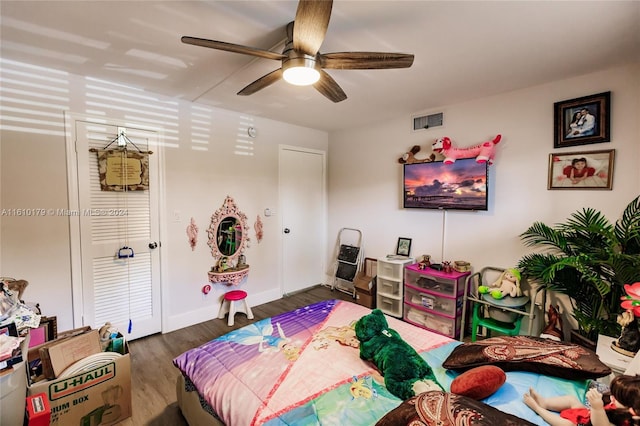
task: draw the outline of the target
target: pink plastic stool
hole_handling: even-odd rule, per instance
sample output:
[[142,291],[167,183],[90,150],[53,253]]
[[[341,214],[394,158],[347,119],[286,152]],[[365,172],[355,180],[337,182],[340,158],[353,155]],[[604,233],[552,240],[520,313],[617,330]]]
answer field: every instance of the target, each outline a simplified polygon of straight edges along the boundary
[[[236,312],[241,312],[245,313],[248,319],[253,319],[254,316],[246,300],[247,294],[244,290],[233,290],[226,293],[222,299],[219,311],[218,318],[223,319],[228,312],[228,326],[234,326],[234,317]],[[242,301],[242,306],[238,307],[239,302]]]

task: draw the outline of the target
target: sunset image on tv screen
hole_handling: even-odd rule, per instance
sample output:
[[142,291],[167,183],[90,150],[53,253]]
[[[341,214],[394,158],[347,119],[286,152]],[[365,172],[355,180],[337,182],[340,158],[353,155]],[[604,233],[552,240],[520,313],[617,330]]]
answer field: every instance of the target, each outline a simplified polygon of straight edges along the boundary
[[480,210],[487,210],[487,183],[488,169],[486,163],[477,163],[473,157],[469,159],[461,159],[452,164],[445,164],[441,162],[417,163],[404,165],[404,208],[410,208]]

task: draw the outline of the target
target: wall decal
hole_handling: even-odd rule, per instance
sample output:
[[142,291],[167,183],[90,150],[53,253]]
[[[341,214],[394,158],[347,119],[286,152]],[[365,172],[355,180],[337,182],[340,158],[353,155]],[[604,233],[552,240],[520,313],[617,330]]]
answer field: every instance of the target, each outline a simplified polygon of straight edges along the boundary
[[197,244],[197,235],[199,230],[197,226],[193,217],[191,217],[190,222],[190,223],[187,227],[186,232],[188,236],[189,240],[189,243],[191,247],[192,251],[194,251]]
[[256,235],[256,240],[257,238],[258,243],[260,243],[263,237],[263,224],[260,216],[258,213],[257,218],[254,227]]

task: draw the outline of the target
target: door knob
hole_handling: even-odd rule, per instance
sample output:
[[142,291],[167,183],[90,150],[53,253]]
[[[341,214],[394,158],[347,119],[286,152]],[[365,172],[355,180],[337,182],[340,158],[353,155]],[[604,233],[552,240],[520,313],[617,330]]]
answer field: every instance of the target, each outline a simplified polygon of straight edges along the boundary
[[148,244],[149,249],[156,249],[158,246],[157,242],[152,242]]
[[286,234],[290,233],[290,229],[289,228],[285,228],[284,231],[285,235]]

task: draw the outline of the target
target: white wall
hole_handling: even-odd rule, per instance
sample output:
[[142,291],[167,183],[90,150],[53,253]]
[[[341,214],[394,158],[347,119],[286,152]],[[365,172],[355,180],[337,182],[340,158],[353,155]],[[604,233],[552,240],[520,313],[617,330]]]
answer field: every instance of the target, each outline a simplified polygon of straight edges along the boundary
[[[591,205],[615,220],[625,205],[640,192],[640,126],[640,67],[626,67],[429,111],[445,113],[445,127],[411,133],[410,117],[402,116],[385,123],[333,133],[329,136],[324,132],[166,98],[60,72],[4,62],[2,71],[0,137],[0,209],[68,208],[64,120],[63,111],[153,125],[164,130],[165,192],[160,212],[165,233],[162,237],[163,282],[166,304],[164,331],[215,318],[220,287],[204,299],[200,291],[212,262],[205,238],[211,214],[221,205],[226,195],[232,195],[253,226],[256,216],[266,208],[278,208],[278,143],[324,150],[329,146],[329,215],[327,264],[331,266],[335,239],[342,226],[363,229],[365,256],[378,257],[394,251],[398,236],[413,238],[412,254],[431,254],[436,261],[466,259],[476,268],[488,265],[511,266],[527,251],[517,236],[534,221],[560,222],[577,209]],[[402,168],[396,160],[415,143],[428,153],[433,138],[448,135],[461,148],[500,134],[504,135],[490,177],[491,205],[488,212],[444,212],[401,209]],[[49,216],[22,217],[0,216],[0,275],[27,279],[30,283],[25,296],[28,301],[39,301],[46,315],[57,315],[60,329],[72,328],[69,222],[67,217]],[[606,91],[612,91],[612,142],[553,150],[553,102]],[[613,191],[547,191],[548,154],[588,150],[617,149]],[[277,266],[281,260],[279,216],[264,218],[265,239],[258,245],[253,234],[247,258],[252,270],[246,285],[254,303],[264,303],[280,294],[280,279]],[[249,121],[258,129],[252,157],[233,154]],[[185,230],[192,215],[200,228],[199,242],[195,253],[189,247]]]
[[[39,302],[45,315],[57,317],[59,330],[73,328],[69,217],[54,215],[14,216],[11,212],[68,209],[64,111],[158,128],[163,133],[163,146],[157,154],[163,157],[165,191],[160,213],[163,230],[161,237],[162,278],[165,306],[163,329],[168,331],[210,319],[217,315],[219,296],[226,289],[219,285],[205,298],[200,291],[207,282],[207,272],[214,263],[207,242],[207,230],[212,215],[222,204],[227,194],[234,197],[239,209],[247,215],[251,230],[258,214],[262,215],[265,237],[259,245],[252,230],[250,247],[246,254],[251,270],[248,280],[240,286],[249,292],[251,304],[263,303],[280,297],[280,216],[264,217],[264,208],[278,209],[278,145],[285,144],[327,151],[329,135],[325,132],[158,96],[112,84],[19,63],[4,62],[2,71],[0,137],[0,208],[9,213],[0,217],[0,275],[29,280],[25,296],[26,301]],[[186,229],[192,216],[199,227],[199,240],[195,252],[189,247]],[[247,137],[246,128],[251,123],[259,133],[254,140]]]
[[[329,188],[329,241],[334,241],[340,227],[353,227],[363,230],[365,255],[376,258],[395,252],[398,237],[413,238],[412,255],[431,254],[434,261],[467,259],[477,271],[484,266],[513,267],[528,250],[521,242],[518,236],[536,220],[551,224],[565,220],[571,213],[585,207],[592,207],[601,211],[614,222],[625,206],[640,193],[640,66],[619,68],[460,104],[434,109],[426,113],[444,112],[444,126],[416,132],[411,131],[411,116],[401,116],[393,121],[332,133],[330,137]],[[498,133],[502,134],[494,165],[490,169],[490,204],[487,212],[446,212],[402,208],[402,167],[396,160],[413,145],[420,145],[422,150],[418,157],[430,154],[432,140],[448,135],[458,147],[464,147],[488,140]],[[553,103],[611,90],[611,142],[553,149]],[[613,190],[547,190],[549,153],[616,149]]]

